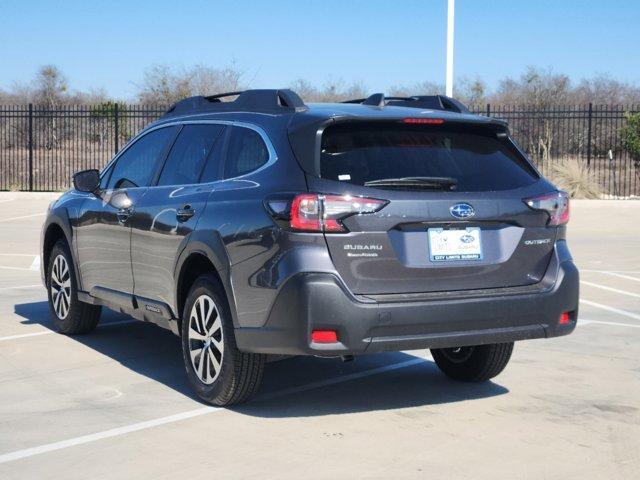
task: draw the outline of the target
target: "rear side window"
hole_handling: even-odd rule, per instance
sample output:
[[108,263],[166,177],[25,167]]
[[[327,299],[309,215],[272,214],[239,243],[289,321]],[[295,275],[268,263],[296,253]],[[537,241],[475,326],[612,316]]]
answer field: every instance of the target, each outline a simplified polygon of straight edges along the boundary
[[497,139],[492,131],[483,128],[464,126],[446,126],[393,124],[351,124],[333,125],[326,129],[322,138],[320,171],[323,178],[361,185],[374,180],[414,177],[452,177],[457,181],[456,190],[470,192],[514,189],[533,183],[539,178],[536,172],[518,152],[504,141]]
[[194,184],[198,183],[202,170],[207,159],[212,150],[214,144],[220,135],[224,127],[220,125],[208,124],[192,124],[184,126],[170,151],[158,181],[158,186]]
[[226,155],[225,178],[231,178],[246,174],[257,169],[266,164],[269,158],[269,153],[267,147],[262,138],[257,132],[252,129],[234,126],[230,133]]
[[157,164],[169,141],[173,139],[177,127],[166,127],[158,129],[146,134],[137,140],[117,159],[115,166],[109,180],[108,188],[124,188],[148,186],[152,176],[156,169]]

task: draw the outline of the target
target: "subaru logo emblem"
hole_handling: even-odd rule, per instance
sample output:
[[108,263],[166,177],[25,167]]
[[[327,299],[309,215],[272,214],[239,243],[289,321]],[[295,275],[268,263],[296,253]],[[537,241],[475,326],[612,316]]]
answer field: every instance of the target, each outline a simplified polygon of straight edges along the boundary
[[475,215],[475,211],[473,207],[466,203],[460,203],[455,205],[450,208],[450,212],[452,216],[460,219],[464,219],[472,217]]

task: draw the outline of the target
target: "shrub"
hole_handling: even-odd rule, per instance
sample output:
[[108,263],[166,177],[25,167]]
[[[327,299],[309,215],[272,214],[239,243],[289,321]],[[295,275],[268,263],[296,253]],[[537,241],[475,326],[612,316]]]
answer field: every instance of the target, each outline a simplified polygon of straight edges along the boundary
[[627,123],[621,130],[622,145],[629,153],[634,163],[635,169],[640,169],[640,113],[626,113]]
[[600,198],[601,194],[601,190],[593,173],[587,167],[584,161],[574,158],[566,158],[568,159],[558,160],[552,164],[549,174],[549,178],[558,188],[567,192],[573,198],[585,198],[589,199]]

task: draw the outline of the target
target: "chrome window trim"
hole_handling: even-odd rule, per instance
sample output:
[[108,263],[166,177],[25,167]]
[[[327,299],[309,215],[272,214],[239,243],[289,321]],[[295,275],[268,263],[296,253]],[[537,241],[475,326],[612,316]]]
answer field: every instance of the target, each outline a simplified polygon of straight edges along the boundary
[[271,140],[266,132],[262,127],[243,121],[213,120],[186,120],[176,120],[151,127],[144,130],[127,142],[120,152],[119,152],[104,166],[100,175],[101,181],[103,175],[119,158],[123,154],[136,142],[148,134],[161,128],[193,124],[213,124],[229,126],[235,126],[252,130],[259,134],[266,146],[268,151],[269,157],[266,163],[255,170],[239,176],[225,179],[219,179],[218,181],[227,181],[241,179],[259,172],[273,165],[278,159],[276,151]]

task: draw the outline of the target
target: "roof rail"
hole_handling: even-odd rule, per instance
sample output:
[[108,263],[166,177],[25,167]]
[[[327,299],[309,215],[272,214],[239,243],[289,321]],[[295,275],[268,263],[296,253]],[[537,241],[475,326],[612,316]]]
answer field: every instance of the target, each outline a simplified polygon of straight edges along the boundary
[[[176,103],[165,113],[163,117],[181,115],[193,113],[220,112],[249,111],[272,113],[287,113],[303,111],[309,109],[300,97],[294,92],[288,89],[255,89],[251,90],[221,93],[209,96],[196,96],[187,98]],[[223,102],[221,98],[237,96],[236,100]]]
[[470,113],[467,107],[460,102],[450,97],[442,95],[413,96],[407,97],[386,97],[381,93],[376,93],[366,98],[349,100],[342,103],[362,104],[365,105],[377,106],[383,108],[386,106],[398,106],[414,108],[452,111],[458,113]]

